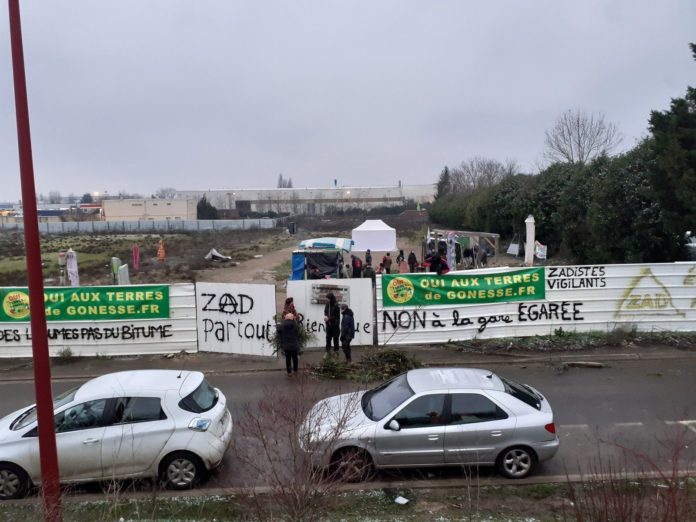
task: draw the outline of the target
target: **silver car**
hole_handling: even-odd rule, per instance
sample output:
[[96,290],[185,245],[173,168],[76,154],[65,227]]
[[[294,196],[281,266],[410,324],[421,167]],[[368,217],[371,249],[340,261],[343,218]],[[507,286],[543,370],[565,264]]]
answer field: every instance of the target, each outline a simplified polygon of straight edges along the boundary
[[514,382],[485,369],[451,368],[429,368],[409,371],[369,391],[349,393],[322,400],[313,407],[306,419],[300,434],[300,444],[312,454],[316,464],[332,469],[346,480],[355,481],[365,479],[374,468],[396,468],[403,467],[495,465],[501,474],[510,478],[522,478],[528,476],[539,462],[552,458],[559,448],[551,407],[542,394],[530,386]]

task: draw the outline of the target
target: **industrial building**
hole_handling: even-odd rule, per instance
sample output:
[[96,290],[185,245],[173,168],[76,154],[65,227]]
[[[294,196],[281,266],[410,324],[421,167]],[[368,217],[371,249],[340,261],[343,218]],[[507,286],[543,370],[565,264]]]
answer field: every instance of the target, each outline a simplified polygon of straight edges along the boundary
[[177,191],[176,198],[199,201],[203,196],[214,206],[219,209],[235,210],[241,214],[252,212],[265,213],[269,212],[311,215],[322,215],[332,211],[356,208],[367,210],[378,207],[393,206],[401,206],[410,201],[421,204],[433,202],[436,190],[435,184],[419,185],[400,185],[396,186],[312,188],[239,189],[220,189]]
[[191,199],[106,199],[101,202],[104,221],[156,221],[179,220],[197,220],[197,200]]

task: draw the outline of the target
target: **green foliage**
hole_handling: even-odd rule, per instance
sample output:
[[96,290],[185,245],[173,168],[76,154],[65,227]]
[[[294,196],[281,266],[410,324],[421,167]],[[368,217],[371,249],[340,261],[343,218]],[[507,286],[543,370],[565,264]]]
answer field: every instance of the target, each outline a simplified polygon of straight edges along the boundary
[[[674,98],[668,111],[652,111],[650,118],[650,128],[654,141],[655,163],[649,173],[653,197],[661,204],[665,229],[676,237],[678,241],[682,241],[685,230],[694,230],[696,223],[696,89],[688,86],[685,98]],[[696,60],[696,46],[691,43],[691,49]]]
[[[301,322],[298,322],[298,341],[300,349],[298,353],[302,353],[308,342],[314,338],[314,334],[310,333]],[[273,355],[281,355],[282,353],[280,342],[280,337],[277,328],[272,328],[269,341],[273,347]],[[279,313],[275,319],[278,324],[282,323],[283,319]]]
[[419,368],[423,366],[419,360],[412,354],[399,349],[380,348],[365,353],[360,361],[362,380],[368,381],[385,380],[398,375],[412,369]]
[[436,194],[435,198],[439,199],[451,193],[452,189],[449,169],[446,165],[442,171],[438,180]]
[[413,354],[397,349],[381,348],[367,351],[358,363],[350,364],[342,361],[339,356],[330,354],[314,367],[314,373],[319,376],[330,379],[349,379],[361,382],[373,382],[386,380],[409,370],[422,367],[421,363]]
[[216,207],[215,207],[203,196],[197,204],[197,219],[218,219],[218,211]]
[[336,355],[328,354],[322,359],[320,363],[314,366],[313,370],[315,374],[323,378],[335,380],[341,380],[350,378],[352,373],[352,367],[341,359]]

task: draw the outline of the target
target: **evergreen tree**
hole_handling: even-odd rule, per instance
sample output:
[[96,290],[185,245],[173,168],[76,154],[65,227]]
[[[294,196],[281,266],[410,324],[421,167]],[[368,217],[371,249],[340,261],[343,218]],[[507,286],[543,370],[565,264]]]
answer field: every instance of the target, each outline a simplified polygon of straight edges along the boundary
[[197,219],[218,219],[218,212],[217,208],[210,203],[204,195],[199,201],[197,205]]
[[[662,208],[666,230],[682,242],[685,231],[696,229],[696,89],[688,86],[685,97],[672,99],[669,111],[652,111],[650,118],[650,130],[654,139],[655,162],[651,171],[651,182],[654,194]],[[690,44],[691,50],[696,60],[696,44]]]
[[441,173],[437,184],[436,199],[441,198],[451,193],[451,180],[449,168],[445,166]]

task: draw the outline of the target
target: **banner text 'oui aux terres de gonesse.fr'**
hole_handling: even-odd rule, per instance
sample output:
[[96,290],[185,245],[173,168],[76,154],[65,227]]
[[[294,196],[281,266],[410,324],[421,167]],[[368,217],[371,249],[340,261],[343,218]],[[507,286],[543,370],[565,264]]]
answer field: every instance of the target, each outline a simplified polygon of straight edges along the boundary
[[[44,299],[47,321],[102,320],[124,320],[169,318],[169,287],[165,285],[147,285],[149,286],[107,287],[52,287],[44,289]],[[29,302],[29,294],[27,288],[2,288],[0,292],[0,322],[30,321]]]
[[531,268],[516,271],[477,275],[450,274],[438,275],[433,273],[386,275],[382,276],[382,294],[384,306],[425,306],[455,304],[460,305],[545,299],[544,268]]

